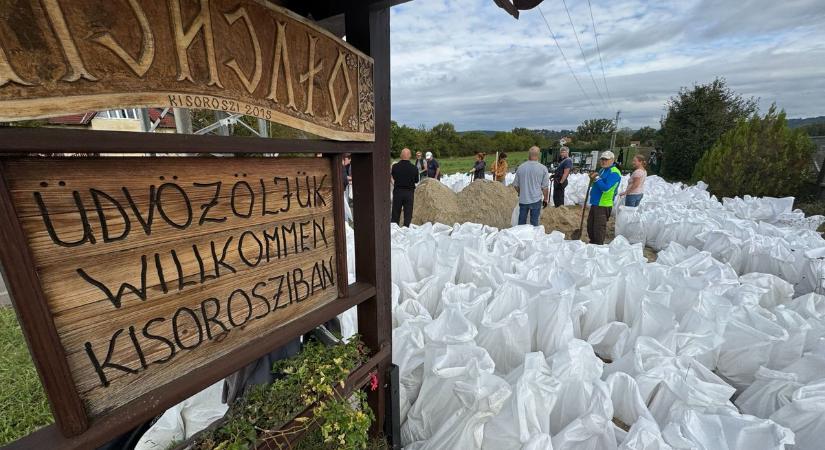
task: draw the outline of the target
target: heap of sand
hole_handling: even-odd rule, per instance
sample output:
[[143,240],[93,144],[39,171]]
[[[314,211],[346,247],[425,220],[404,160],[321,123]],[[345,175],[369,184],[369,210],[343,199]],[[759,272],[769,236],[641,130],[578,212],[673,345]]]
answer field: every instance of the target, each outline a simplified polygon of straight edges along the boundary
[[[502,229],[510,227],[518,204],[518,195],[513,187],[488,180],[475,180],[457,194],[443,184],[433,179],[425,179],[418,186],[415,192],[414,212],[412,222],[418,224],[429,222],[438,222],[450,225],[457,223],[471,222],[484,224]],[[569,240],[573,231],[578,228],[581,218],[581,206],[564,206],[556,209],[551,206],[542,210],[540,222],[548,233],[555,230],[563,232]],[[608,224],[608,241],[614,237],[614,220],[612,217]],[[587,236],[584,223],[583,238]]]

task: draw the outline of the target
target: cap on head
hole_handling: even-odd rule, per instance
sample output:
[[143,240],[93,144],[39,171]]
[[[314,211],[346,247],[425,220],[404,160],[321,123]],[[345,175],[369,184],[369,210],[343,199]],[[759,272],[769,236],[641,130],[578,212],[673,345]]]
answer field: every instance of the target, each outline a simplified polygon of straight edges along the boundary
[[615,156],[613,152],[611,151],[605,151],[601,153],[600,158],[602,160],[614,160],[615,158]]
[[426,152],[425,158],[428,159],[432,159],[433,155],[432,152]]

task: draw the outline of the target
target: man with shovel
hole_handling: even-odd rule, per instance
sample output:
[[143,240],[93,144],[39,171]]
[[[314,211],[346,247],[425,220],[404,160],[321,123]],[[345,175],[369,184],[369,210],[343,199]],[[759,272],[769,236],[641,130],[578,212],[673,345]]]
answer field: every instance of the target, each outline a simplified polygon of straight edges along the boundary
[[607,222],[610,217],[621,179],[621,173],[614,163],[615,157],[612,151],[604,151],[600,157],[600,163],[601,169],[597,172],[590,172],[592,184],[590,191],[590,210],[588,215],[587,230],[590,243],[600,245],[604,244],[607,228]]

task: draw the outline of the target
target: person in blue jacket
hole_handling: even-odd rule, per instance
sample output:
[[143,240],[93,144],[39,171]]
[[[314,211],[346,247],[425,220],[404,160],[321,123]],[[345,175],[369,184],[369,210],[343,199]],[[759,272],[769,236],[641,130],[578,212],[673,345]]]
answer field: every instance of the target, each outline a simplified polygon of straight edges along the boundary
[[591,172],[590,177],[593,182],[590,193],[590,209],[587,224],[587,233],[591,244],[604,245],[607,228],[607,222],[610,217],[621,179],[621,173],[614,163],[615,155],[610,151],[605,151],[600,156],[600,163],[601,169],[597,172]]

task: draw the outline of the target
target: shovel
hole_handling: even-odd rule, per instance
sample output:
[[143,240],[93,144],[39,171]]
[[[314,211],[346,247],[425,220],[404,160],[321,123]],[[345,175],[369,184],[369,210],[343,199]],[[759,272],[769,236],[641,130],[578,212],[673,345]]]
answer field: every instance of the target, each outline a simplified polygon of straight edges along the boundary
[[571,233],[571,240],[581,240],[582,230],[589,193],[593,183],[592,184],[592,180],[588,185],[588,186],[583,204],[580,225],[580,227]]

